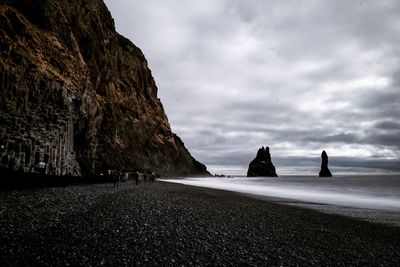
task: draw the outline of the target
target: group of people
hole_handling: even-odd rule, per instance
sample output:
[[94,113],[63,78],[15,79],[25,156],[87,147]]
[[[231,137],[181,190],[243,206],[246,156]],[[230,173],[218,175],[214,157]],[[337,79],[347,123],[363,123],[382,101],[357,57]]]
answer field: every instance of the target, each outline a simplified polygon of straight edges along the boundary
[[[147,171],[143,172],[135,171],[137,172],[129,172],[125,175],[127,179],[132,179],[135,181],[135,185],[139,185],[140,182],[148,182],[152,183],[155,181],[156,175],[155,173],[151,171]],[[118,188],[123,175],[122,171],[114,170],[108,170],[108,174],[112,179],[114,186],[114,188]]]
[[147,182],[153,183],[155,180],[155,178],[156,176],[154,172],[144,172],[142,173],[137,171],[133,173],[133,179],[135,180],[135,184],[138,185],[140,181],[141,183],[142,181],[146,183]]

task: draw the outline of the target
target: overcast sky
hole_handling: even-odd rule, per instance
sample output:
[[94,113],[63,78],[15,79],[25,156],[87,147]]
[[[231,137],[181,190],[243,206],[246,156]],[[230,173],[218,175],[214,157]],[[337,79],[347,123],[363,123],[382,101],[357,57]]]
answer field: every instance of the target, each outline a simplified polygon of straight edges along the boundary
[[213,170],[215,165],[248,166],[260,146],[270,146],[273,160],[279,172],[310,166],[319,167],[321,150],[326,149],[333,168],[359,166],[400,170],[400,2],[396,0],[377,1],[323,0],[307,1],[221,0],[105,0],[115,20],[117,30],[141,48],[147,59],[159,89],[159,95],[165,107],[172,129],[181,137],[192,154]]

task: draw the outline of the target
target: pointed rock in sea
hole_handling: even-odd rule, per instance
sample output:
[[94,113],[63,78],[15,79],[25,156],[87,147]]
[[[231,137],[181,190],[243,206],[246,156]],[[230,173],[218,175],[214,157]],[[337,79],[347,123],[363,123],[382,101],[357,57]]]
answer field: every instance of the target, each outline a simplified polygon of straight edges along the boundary
[[319,177],[332,177],[332,173],[330,171],[328,167],[328,156],[326,152],[324,150],[321,155],[322,162],[321,165],[321,169],[319,173]]
[[265,147],[263,147],[258,150],[256,158],[249,164],[248,172],[247,173],[247,177],[256,177],[260,176],[271,177],[277,177],[276,171],[274,166],[271,160],[271,156],[269,151],[269,147],[263,148]]

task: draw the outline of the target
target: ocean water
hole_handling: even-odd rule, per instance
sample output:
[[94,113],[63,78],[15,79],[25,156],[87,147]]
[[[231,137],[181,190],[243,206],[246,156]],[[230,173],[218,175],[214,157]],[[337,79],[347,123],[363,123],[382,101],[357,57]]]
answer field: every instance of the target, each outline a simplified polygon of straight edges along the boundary
[[328,178],[321,178],[313,176],[282,176],[277,178],[263,177],[251,178],[243,177],[221,178],[201,178],[165,179],[164,181],[231,191],[238,192],[260,197],[266,197],[281,202],[317,209],[325,212],[346,215],[361,218],[368,218],[374,221],[388,221],[396,224],[400,224],[400,175],[344,175]]

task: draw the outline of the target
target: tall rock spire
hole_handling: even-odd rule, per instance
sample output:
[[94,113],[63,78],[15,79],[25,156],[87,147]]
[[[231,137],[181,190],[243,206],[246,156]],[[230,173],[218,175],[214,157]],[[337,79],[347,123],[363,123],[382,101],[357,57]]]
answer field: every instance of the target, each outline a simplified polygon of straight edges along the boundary
[[319,177],[332,177],[332,173],[330,171],[328,167],[328,156],[326,152],[324,150],[321,155],[322,162],[321,165],[321,169],[319,173]]

